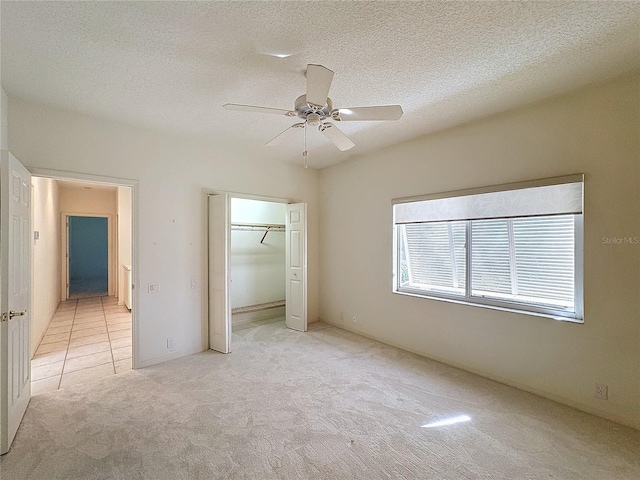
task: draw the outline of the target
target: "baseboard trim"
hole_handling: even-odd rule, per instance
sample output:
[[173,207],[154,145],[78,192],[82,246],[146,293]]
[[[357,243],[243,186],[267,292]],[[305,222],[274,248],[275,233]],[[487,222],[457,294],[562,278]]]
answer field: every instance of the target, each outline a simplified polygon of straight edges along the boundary
[[626,417],[596,409],[590,406],[542,390],[536,389],[526,385],[464,365],[455,363],[445,359],[418,351],[404,345],[391,342],[328,320],[322,319],[319,320],[330,325],[364,337],[414,354],[445,365],[512,387],[564,405],[582,412],[594,415],[635,429],[640,430],[640,423],[632,419]]
[[202,347],[202,344],[185,350],[145,360],[139,360],[136,369],[143,368],[162,363],[201,352],[207,350]]
[[[59,308],[61,301],[58,301],[58,302],[53,310],[47,323],[45,328],[42,331],[39,337],[36,342],[36,348],[31,352],[29,353],[32,361],[35,356],[38,348],[47,331],[48,330],[58,308]],[[32,345],[30,345],[30,348],[32,348]]]

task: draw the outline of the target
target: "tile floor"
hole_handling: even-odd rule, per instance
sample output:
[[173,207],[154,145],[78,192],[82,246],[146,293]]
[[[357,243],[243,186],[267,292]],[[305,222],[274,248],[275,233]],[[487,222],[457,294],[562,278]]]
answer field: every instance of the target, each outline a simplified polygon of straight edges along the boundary
[[103,296],[61,302],[31,362],[32,396],[95,378],[119,373],[132,369],[132,333],[131,312],[124,306],[118,306],[116,298]]

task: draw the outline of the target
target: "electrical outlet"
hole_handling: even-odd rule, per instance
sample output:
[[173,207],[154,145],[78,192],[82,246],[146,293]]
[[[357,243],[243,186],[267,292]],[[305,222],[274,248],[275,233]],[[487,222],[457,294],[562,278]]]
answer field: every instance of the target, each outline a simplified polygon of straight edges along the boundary
[[148,292],[151,293],[157,293],[159,290],[159,284],[157,283],[149,283],[148,286]]
[[198,285],[197,283],[197,279],[196,278],[192,278],[191,281],[191,289],[196,289]]
[[608,386],[604,384],[595,383],[595,388],[595,392],[594,390],[595,397],[604,400],[608,400]]
[[353,323],[357,323],[357,317],[354,315],[352,318]]
[[172,337],[168,337],[166,341],[167,345],[167,349],[170,351],[173,351],[174,349],[174,340]]

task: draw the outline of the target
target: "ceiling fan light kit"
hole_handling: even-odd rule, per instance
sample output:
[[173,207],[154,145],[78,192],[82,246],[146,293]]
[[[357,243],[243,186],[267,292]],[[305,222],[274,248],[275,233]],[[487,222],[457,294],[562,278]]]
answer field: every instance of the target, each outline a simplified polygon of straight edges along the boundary
[[334,124],[326,120],[341,121],[380,121],[397,120],[402,116],[403,112],[400,105],[373,106],[334,109],[332,100],[327,96],[335,73],[322,65],[309,64],[306,71],[307,85],[306,94],[301,95],[294,101],[294,110],[238,104],[224,104],[225,109],[269,114],[284,115],[290,117],[298,117],[304,121],[296,123],[269,141],[266,145],[271,146],[280,144],[294,135],[298,129],[305,129],[305,145],[303,156],[307,167],[306,126],[316,127],[341,151],[349,150],[355,146],[354,142]]

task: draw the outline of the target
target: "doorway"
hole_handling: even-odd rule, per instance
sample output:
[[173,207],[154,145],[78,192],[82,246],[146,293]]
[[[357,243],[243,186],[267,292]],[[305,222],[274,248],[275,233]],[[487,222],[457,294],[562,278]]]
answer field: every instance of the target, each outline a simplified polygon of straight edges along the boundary
[[90,216],[67,216],[67,237],[68,249],[67,253],[68,289],[68,299],[106,296],[108,292],[108,278],[109,250],[108,217]]
[[210,348],[225,353],[231,352],[232,331],[284,320],[286,327],[306,332],[306,204],[292,204],[279,200],[223,194],[208,194],[207,210],[208,214],[208,319]]
[[32,394],[34,395],[130,370],[134,367],[134,331],[136,313],[135,298],[131,297],[134,272],[133,263],[133,185],[122,185],[112,182],[43,176],[35,174],[32,178],[33,188],[33,226],[34,230],[32,284],[33,297],[38,299],[32,306],[31,365]]
[[[41,169],[27,170],[9,151],[3,150],[0,163],[0,178],[2,198],[2,277],[0,297],[4,310],[0,324],[0,350],[2,354],[0,373],[0,455],[7,452],[31,397],[39,392],[60,388],[60,381],[65,369],[70,375],[68,385],[97,377],[84,375],[94,361],[81,351],[86,345],[96,345],[93,341],[78,341],[74,357],[69,356],[75,324],[82,324],[78,331],[102,327],[92,325],[98,315],[95,298],[99,299],[108,336],[128,342],[130,352],[126,361],[128,368],[137,367],[136,316],[138,297],[135,291],[131,297],[132,311],[114,297],[105,303],[104,297],[73,300],[75,306],[66,305],[61,272],[64,253],[61,240],[62,225],[59,181],[84,181],[83,189],[90,190],[99,185],[113,187],[128,193],[128,203],[122,223],[128,233],[128,241],[122,242],[123,250],[129,251],[128,265],[131,281],[134,285],[138,277],[135,256],[137,250],[135,204],[138,182],[69,173],[63,178],[61,172]],[[108,357],[111,365],[100,362],[99,368],[106,374],[118,373],[114,345],[110,344],[107,351],[96,352],[101,356]],[[124,308],[130,325],[115,319],[125,313],[115,311]],[[48,342],[43,342],[45,335],[50,337]],[[42,379],[36,378],[35,369]]]

